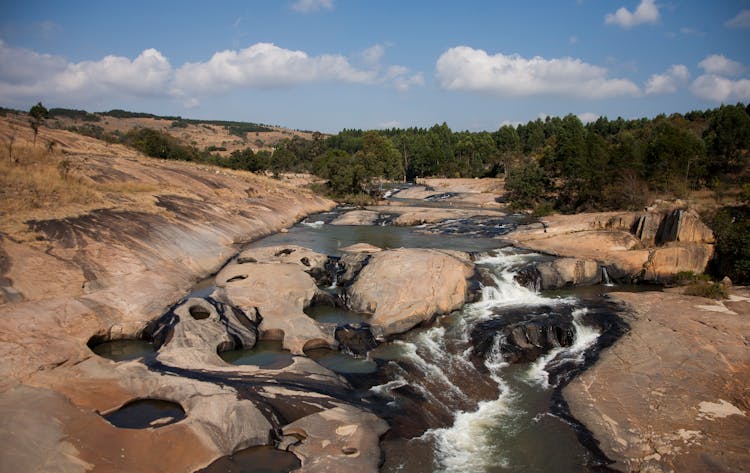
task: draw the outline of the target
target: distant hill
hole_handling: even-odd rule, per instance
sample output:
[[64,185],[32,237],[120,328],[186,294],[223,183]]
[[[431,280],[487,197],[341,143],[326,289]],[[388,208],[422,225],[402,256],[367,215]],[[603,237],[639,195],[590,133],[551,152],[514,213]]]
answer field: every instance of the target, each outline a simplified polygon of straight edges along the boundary
[[[308,140],[312,139],[313,132],[289,129],[279,126],[237,121],[189,119],[178,116],[161,116],[148,113],[134,112],[116,109],[104,112],[90,112],[83,110],[60,108],[50,108],[46,127],[71,131],[105,140],[109,137],[115,140],[135,128],[145,128],[165,132],[186,145],[190,145],[201,151],[207,151],[228,157],[233,151],[250,148],[255,152],[262,150],[273,151],[281,140],[298,136]],[[0,113],[27,113],[24,111],[0,108]]]

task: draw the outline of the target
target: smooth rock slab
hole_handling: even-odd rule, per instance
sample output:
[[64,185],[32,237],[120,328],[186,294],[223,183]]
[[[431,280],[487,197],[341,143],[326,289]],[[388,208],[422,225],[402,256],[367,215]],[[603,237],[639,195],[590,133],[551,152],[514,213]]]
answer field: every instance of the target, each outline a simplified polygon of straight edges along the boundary
[[350,306],[354,311],[372,313],[373,317],[369,322],[378,333],[378,337],[385,337],[406,331],[437,314],[444,314],[460,308],[466,300],[468,286],[467,279],[473,275],[473,266],[466,253],[419,249],[398,249],[380,252],[372,255],[368,263],[360,272],[354,282],[347,290]]

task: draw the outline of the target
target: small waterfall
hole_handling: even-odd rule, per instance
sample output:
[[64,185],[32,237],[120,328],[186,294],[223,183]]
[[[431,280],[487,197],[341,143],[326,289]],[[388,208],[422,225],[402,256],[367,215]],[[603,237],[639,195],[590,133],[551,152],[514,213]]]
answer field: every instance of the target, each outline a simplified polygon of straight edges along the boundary
[[[506,437],[515,437],[523,427],[521,419],[525,413],[521,407],[520,394],[515,392],[504,378],[507,365],[500,350],[502,334],[497,333],[493,341],[493,346],[485,360],[485,365],[500,392],[496,399],[479,402],[475,409],[458,411],[451,427],[428,430],[421,438],[434,440],[437,466],[436,471],[447,472],[485,471],[511,467],[510,460],[503,446],[497,444],[497,432],[501,430]],[[496,287],[483,287],[481,301],[466,306],[462,312],[462,330],[467,334],[476,323],[490,318],[501,317],[494,309],[518,306],[556,306],[573,304],[577,300],[573,298],[548,298],[517,283],[514,278],[514,267],[520,267],[530,256],[501,251],[497,256],[481,258],[476,263],[491,268]],[[581,319],[588,309],[583,308],[572,311],[575,339],[572,346],[554,350],[531,365],[527,374],[528,379],[547,388],[548,373],[543,369],[556,359],[583,359],[583,353],[595,342],[598,332],[583,324]]]
[[602,284],[609,287],[614,286],[614,285],[611,281],[606,268],[607,267],[603,266],[601,267],[602,283]]
[[571,362],[578,364],[583,363],[586,350],[592,346],[596,341],[600,334],[597,330],[587,325],[583,324],[581,318],[588,312],[588,308],[579,308],[572,311],[574,334],[574,340],[572,345],[568,347],[562,347],[552,350],[532,363],[529,368],[526,375],[529,380],[539,384],[546,389],[550,387],[549,382],[549,373],[546,368],[552,367]]

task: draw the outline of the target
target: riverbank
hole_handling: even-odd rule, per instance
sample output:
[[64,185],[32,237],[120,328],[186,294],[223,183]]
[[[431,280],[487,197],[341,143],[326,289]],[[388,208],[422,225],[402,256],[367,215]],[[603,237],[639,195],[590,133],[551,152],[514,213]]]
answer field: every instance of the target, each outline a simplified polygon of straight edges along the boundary
[[[21,155],[27,175],[48,167],[55,173],[47,177],[90,192],[88,201],[69,201],[50,193],[36,204],[4,215],[0,246],[0,280],[4,302],[0,307],[0,400],[3,471],[41,471],[53,467],[58,471],[192,471],[241,446],[210,430],[213,424],[220,428],[222,417],[235,415],[231,400],[237,398],[220,387],[159,374],[135,362],[117,364],[95,355],[86,345],[92,337],[101,340],[138,338],[145,327],[186,294],[197,281],[218,270],[238,249],[238,245],[286,229],[308,214],[332,209],[335,203],[298,188],[256,175],[179,162],[150,159],[121,148],[55,129],[50,137],[61,146],[54,154]],[[191,402],[187,420],[159,429],[134,430],[113,428],[98,413],[111,411],[137,398],[170,398],[181,390]],[[70,175],[56,174],[62,161],[70,163]],[[219,407],[200,405],[199,397],[216,399]],[[23,146],[23,135],[17,137],[16,146]]]

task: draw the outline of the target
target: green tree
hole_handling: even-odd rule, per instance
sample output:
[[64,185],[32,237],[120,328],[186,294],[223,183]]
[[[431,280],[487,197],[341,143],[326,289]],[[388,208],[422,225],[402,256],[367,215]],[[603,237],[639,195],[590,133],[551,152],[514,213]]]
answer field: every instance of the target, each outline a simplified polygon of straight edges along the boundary
[[729,173],[741,171],[748,164],[748,148],[750,148],[750,117],[741,103],[735,106],[721,106],[712,116],[704,136],[708,150],[709,160],[709,169],[710,173],[721,172]]
[[30,125],[34,133],[34,138],[33,142],[35,146],[39,128],[49,116],[49,112],[40,101],[36,105],[32,106],[29,112],[30,120]]
[[506,191],[508,192],[509,200],[513,208],[519,209],[532,208],[545,199],[550,185],[550,180],[542,168],[536,162],[532,157],[513,169],[506,179]]

